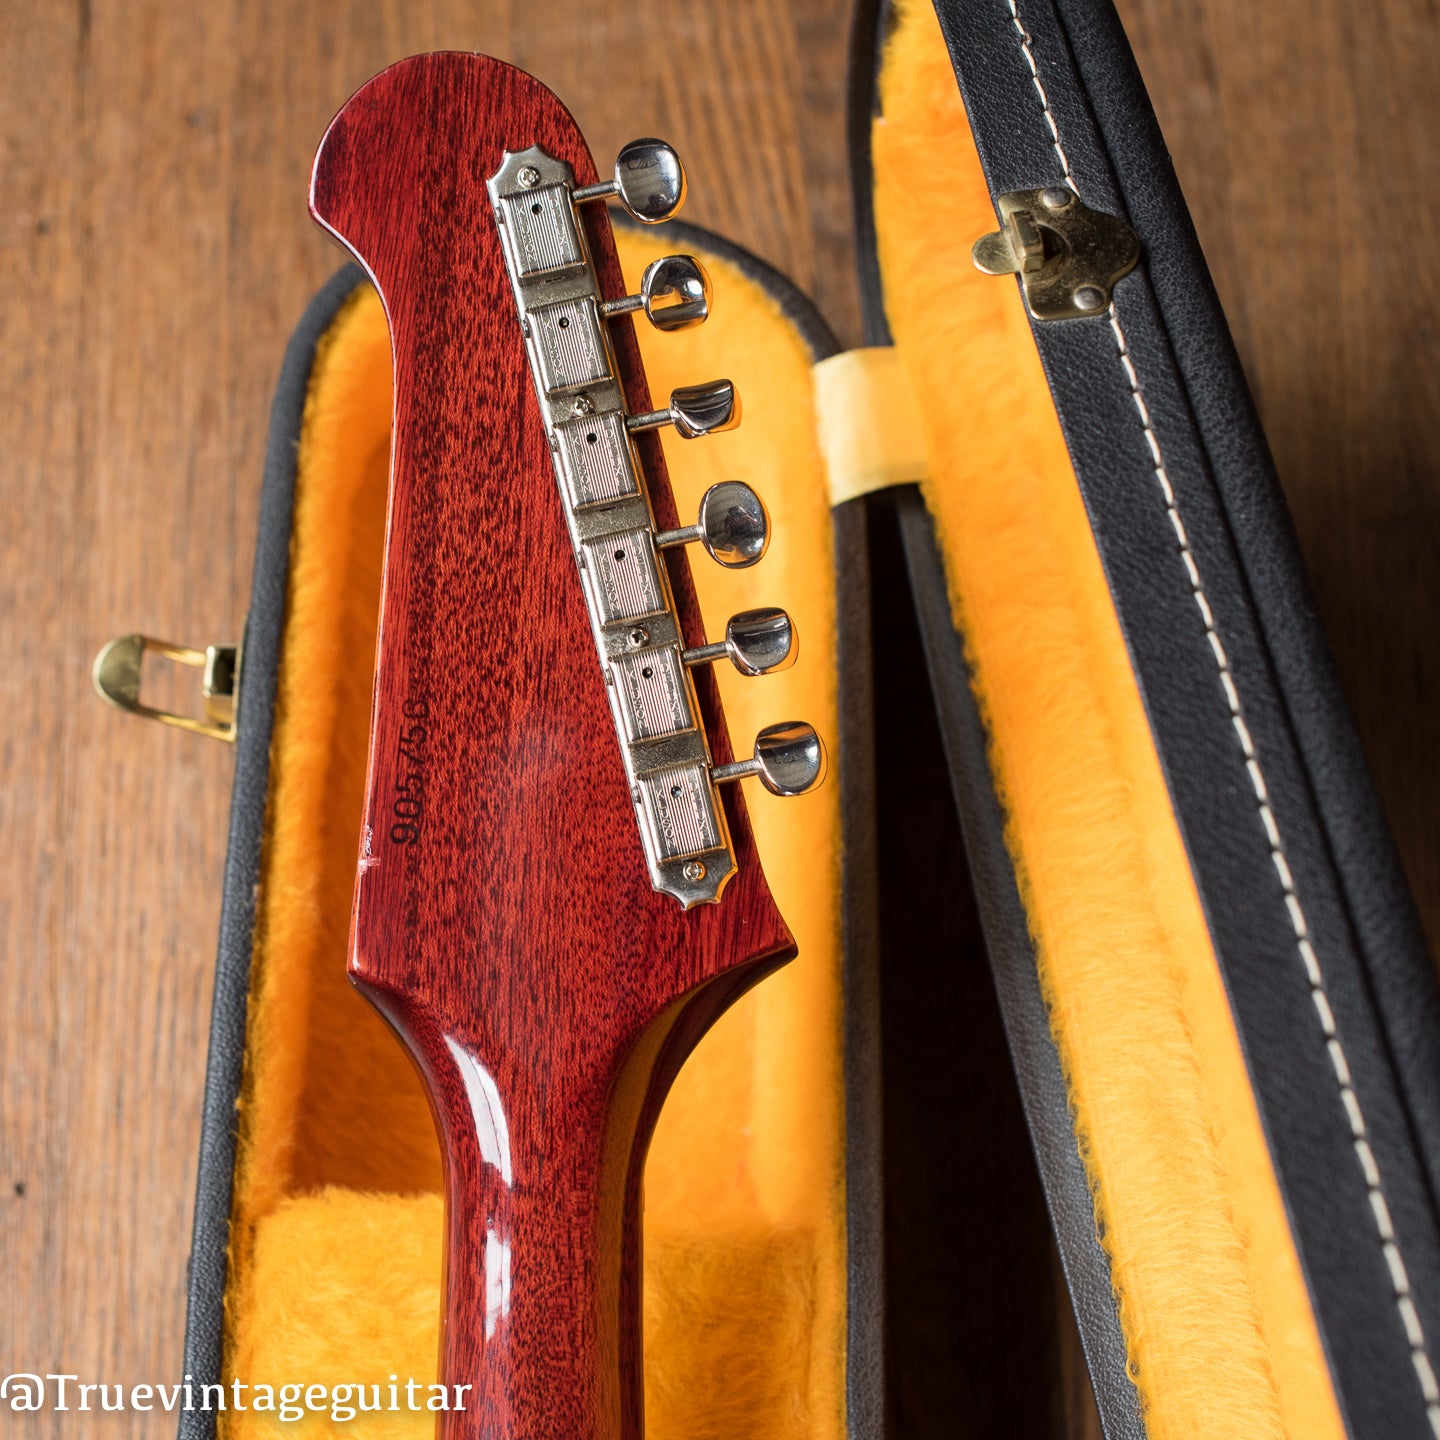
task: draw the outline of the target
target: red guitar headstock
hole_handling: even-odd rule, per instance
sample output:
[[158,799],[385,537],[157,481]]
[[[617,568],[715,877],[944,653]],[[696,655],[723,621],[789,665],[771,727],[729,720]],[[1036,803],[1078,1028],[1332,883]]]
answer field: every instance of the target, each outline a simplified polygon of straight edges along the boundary
[[408,1043],[433,1097],[451,1174],[444,1377],[471,1381],[486,1422],[447,1419],[444,1434],[630,1435],[639,1426],[635,1315],[639,1170],[655,1111],[686,1053],[724,1004],[794,950],[758,864],[737,777],[752,773],[783,794],[817,782],[824,757],[813,731],[798,723],[763,731],[754,760],[734,763],[709,663],[727,656],[749,674],[787,664],[794,640],[783,611],[748,611],[713,645],[703,636],[683,546],[698,539],[723,563],[751,563],[764,549],[766,515],[746,486],[715,486],[695,526],[679,525],[654,427],[670,422],[691,438],[737,421],[739,405],[726,381],[685,389],[656,411],[647,395],[628,311],[643,309],[662,329],[704,318],[709,282],[687,256],[652,265],[639,296],[625,298],[604,203],[612,193],[643,220],[667,219],[683,198],[684,178],[668,146],[639,141],[603,185],[572,117],[538,81],[491,58],[459,53],[418,57],[392,67],[360,90],[333,121],[314,163],[312,212],[368,269],[387,309],[396,364],[391,489],[364,833],[354,904],[350,971]]

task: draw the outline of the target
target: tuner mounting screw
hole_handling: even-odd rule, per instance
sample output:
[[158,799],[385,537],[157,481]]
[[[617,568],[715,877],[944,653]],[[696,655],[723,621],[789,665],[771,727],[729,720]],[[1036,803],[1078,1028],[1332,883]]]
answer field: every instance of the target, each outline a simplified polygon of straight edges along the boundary
[[649,642],[650,636],[648,630],[642,626],[636,626],[629,634],[629,642],[632,648],[641,648]]
[[693,883],[697,883],[705,878],[707,872],[704,863],[695,859],[686,863],[683,868],[682,873],[686,880]]
[[523,188],[529,189],[535,187],[540,181],[540,173],[535,167],[526,165],[519,170],[516,177],[518,184]]
[[576,397],[571,405],[572,413],[576,416],[583,416],[593,413],[595,408],[593,400],[587,395],[582,394]]

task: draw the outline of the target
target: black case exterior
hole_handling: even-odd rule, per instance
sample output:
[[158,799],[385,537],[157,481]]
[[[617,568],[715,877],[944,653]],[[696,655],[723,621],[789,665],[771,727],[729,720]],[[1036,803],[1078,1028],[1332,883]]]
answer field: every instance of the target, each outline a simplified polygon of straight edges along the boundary
[[[1108,0],[936,0],[938,13],[992,194],[1071,183],[1090,207],[1128,218],[1142,244],[1141,267],[1116,287],[1111,315],[1032,323],[1217,951],[1346,1425],[1355,1437],[1430,1436],[1436,1416],[1427,1336],[1440,1341],[1440,1000],[1420,933],[1311,603],[1285,507],[1233,345],[1129,46]],[[900,522],[972,870],[1012,1051],[1107,1435],[1143,1434],[1073,1138],[1018,899],[929,519],[914,493],[899,501]],[[870,203],[868,139],[884,11],[863,5],[856,30],[853,145],[868,343],[888,343]],[[974,237],[957,237],[957,264]]]

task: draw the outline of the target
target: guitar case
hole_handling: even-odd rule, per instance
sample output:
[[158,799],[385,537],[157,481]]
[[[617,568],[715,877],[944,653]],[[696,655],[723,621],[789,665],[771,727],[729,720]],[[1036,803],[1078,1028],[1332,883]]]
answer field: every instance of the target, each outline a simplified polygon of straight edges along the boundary
[[[734,573],[693,566],[709,633],[747,604],[783,604],[802,636],[799,664],[758,682],[720,677],[732,735],[794,713],[829,740],[832,782],[798,801],[747,793],[766,873],[801,955],[738,1003],[699,1045],[668,1102],[648,1160],[645,1229],[646,1412],[652,1440],[880,1440],[881,1436],[1413,1437],[1440,1434],[1440,1003],[1423,943],[1310,601],[1281,495],[1227,329],[1128,45],[1107,0],[899,0],[856,15],[852,134],[867,346],[844,354],[808,300],[762,262],[693,227],[616,228],[627,275],[673,249],[700,255],[714,279],[715,313],[700,331],[640,337],[652,392],[724,373],[748,401],[743,426],[696,444],[664,441],[681,513],[716,479],[743,475],[768,501],[775,538],[762,565]],[[441,1162],[426,1101],[400,1047],[344,976],[364,774],[388,464],[391,353],[378,298],[352,266],[316,296],[289,345],[275,403],[237,708],[236,767],[189,1287],[185,1367],[194,1385],[401,1384],[398,1412],[309,1420],[321,1432],[429,1436],[435,1416],[405,1408],[404,1381],[433,1379],[440,1300]],[[182,1417],[184,1440],[285,1433],[275,1411],[218,1402]]]

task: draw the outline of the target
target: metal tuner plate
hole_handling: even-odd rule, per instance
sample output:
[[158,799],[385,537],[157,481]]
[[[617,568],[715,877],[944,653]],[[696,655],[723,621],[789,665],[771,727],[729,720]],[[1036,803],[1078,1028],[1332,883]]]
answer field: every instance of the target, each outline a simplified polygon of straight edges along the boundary
[[[652,883],[687,907],[717,900],[736,865],[689,668],[683,661],[674,600],[658,550],[641,464],[630,436],[637,420],[628,413],[607,321],[642,306],[665,328],[696,323],[709,311],[709,281],[677,260],[650,267],[640,297],[604,302],[576,207],[591,200],[614,197],[643,220],[667,219],[684,197],[683,173],[672,151],[656,142],[639,142],[622,152],[614,181],[577,191],[571,167],[537,147],[507,155],[488,186],[552,456]],[[653,423],[689,424],[695,405],[682,394]],[[696,425],[734,413],[733,386],[727,399],[706,392],[710,404]]]
[[785,669],[797,653],[795,628],[786,612],[769,606],[732,616],[723,640],[686,650],[661,550],[694,542],[727,568],[750,566],[764,555],[770,534],[766,509],[750,486],[732,480],[711,486],[702,499],[695,525],[657,534],[632,433],[670,424],[683,439],[694,439],[737,426],[741,401],[728,379],[676,388],[664,409],[629,415],[607,322],[640,309],[662,331],[688,328],[709,316],[710,280],[693,256],[668,256],[647,266],[638,295],[604,300],[576,206],[613,197],[638,219],[654,223],[674,215],[685,197],[684,173],[671,148],[648,139],[622,149],[613,180],[577,189],[571,167],[537,147],[507,154],[488,186],[610,703],[651,879],[685,907],[716,901],[737,865],[717,785],[753,774],[775,795],[798,795],[818,784],[825,770],[825,749],[812,727],[797,721],[761,730],[752,759],[715,767],[694,690],[692,667],[725,658],[747,677]]

